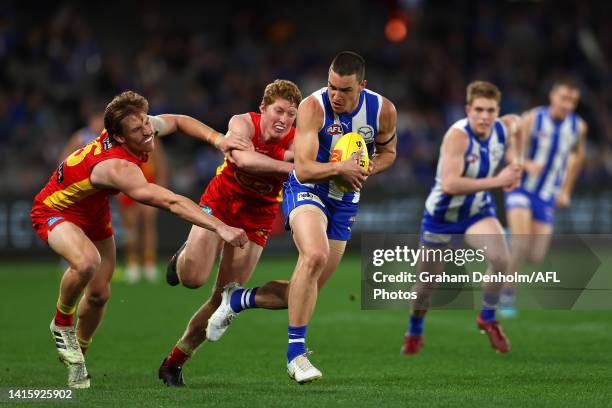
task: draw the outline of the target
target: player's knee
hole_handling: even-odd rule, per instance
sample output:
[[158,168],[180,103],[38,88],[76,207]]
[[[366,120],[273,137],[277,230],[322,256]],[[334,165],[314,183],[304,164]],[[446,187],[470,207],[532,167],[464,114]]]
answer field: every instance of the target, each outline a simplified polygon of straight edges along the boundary
[[509,255],[505,252],[497,252],[499,253],[488,254],[488,261],[495,271],[505,271],[509,264]]
[[97,290],[93,291],[87,295],[87,301],[89,305],[96,308],[100,308],[104,307],[110,298],[111,293],[110,292],[110,287],[101,290]]
[[196,289],[202,286],[206,283],[207,279],[207,274],[201,273],[201,266],[199,269],[194,259],[190,259],[189,257],[185,256],[184,262],[181,266],[179,273],[181,283],[184,287],[192,289]]
[[305,267],[309,272],[317,274],[324,268],[328,260],[329,256],[329,251],[322,249],[316,249],[303,253],[305,254],[300,255],[301,258]]
[[191,289],[195,289],[199,288],[207,282],[205,278],[194,273],[188,273],[180,276],[181,284],[185,287]]
[[78,274],[83,278],[89,280],[94,276],[99,269],[101,264],[101,260],[100,256],[97,252],[87,255],[83,256],[72,265]]

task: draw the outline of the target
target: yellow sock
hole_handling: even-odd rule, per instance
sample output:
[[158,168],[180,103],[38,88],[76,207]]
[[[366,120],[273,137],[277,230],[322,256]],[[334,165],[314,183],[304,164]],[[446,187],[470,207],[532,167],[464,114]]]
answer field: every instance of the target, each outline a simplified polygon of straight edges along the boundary
[[62,314],[68,315],[72,315],[75,313],[76,309],[76,305],[70,306],[68,306],[64,304],[58,298],[57,305],[56,304],[57,308]]

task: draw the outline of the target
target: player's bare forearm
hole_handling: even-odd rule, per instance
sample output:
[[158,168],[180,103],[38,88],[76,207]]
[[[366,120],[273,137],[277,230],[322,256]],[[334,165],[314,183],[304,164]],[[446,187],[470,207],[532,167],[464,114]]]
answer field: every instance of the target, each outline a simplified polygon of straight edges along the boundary
[[442,178],[441,186],[443,193],[450,195],[463,195],[472,194],[481,191],[497,188],[502,186],[497,178],[495,177],[476,179],[465,177],[454,177],[446,179]]
[[251,173],[263,175],[287,175],[293,168],[293,164],[285,161],[280,161],[260,153],[253,151],[238,151],[234,150],[231,153],[233,159],[238,168]]
[[338,165],[341,164],[332,162],[322,163],[312,160],[306,161],[297,161],[295,164],[296,178],[302,183],[317,183],[326,181],[340,174]]
[[384,172],[386,170],[394,163],[396,156],[395,151],[391,152],[387,152],[377,153],[372,160],[372,165],[373,169],[371,175],[373,175]]
[[166,208],[168,210],[173,214],[193,224],[209,230],[215,232],[222,223],[220,220],[215,217],[204,212],[196,203],[185,197],[177,194],[173,194],[173,199],[168,202]]
[[177,131],[184,133],[190,136],[216,146],[218,143],[219,138],[224,138],[223,134],[215,130],[201,122],[191,117],[183,115],[174,115],[176,118]]

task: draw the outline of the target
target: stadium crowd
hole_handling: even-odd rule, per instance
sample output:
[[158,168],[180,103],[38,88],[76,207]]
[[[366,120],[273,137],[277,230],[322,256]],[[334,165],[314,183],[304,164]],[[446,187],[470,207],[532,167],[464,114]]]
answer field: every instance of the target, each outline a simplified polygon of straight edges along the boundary
[[[612,32],[607,20],[612,4],[594,1],[568,2],[450,2],[349,0],[325,3],[324,13],[310,3],[284,4],[268,1],[241,4],[173,4],[136,2],[104,3],[49,2],[32,9],[27,2],[9,1],[0,6],[0,173],[0,190],[5,194],[26,194],[36,191],[46,180],[70,134],[84,125],[89,114],[122,90],[133,89],[145,95],[151,103],[150,113],[172,112],[190,115],[223,132],[232,114],[257,109],[262,86],[277,77],[295,81],[306,95],[315,90],[326,75],[328,61],[338,50],[351,49],[360,52],[368,62],[366,77],[373,88],[384,92],[398,107],[398,156],[395,165],[383,176],[371,180],[378,188],[399,193],[425,192],[431,185],[440,142],[446,128],[463,115],[465,84],[476,78],[495,82],[503,92],[502,113],[517,112],[548,103],[546,93],[555,75],[574,75],[582,89],[582,99],[578,112],[589,124],[587,159],[577,189],[598,190],[612,178]],[[173,138],[167,138],[172,188],[181,193],[199,189],[211,178],[222,157],[211,147]],[[407,26],[407,37],[397,44],[387,40],[384,28],[389,16],[398,16]]]

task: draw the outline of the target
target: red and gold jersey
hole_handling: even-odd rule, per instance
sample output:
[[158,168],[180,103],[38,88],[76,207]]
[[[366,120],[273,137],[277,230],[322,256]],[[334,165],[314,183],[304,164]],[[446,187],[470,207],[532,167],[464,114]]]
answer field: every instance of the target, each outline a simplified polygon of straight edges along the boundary
[[100,162],[110,159],[124,159],[140,166],[148,158],[138,159],[107,135],[106,131],[102,131],[99,137],[88,144],[75,151],[60,164],[47,183],[34,199],[34,209],[38,211],[45,211],[45,208],[52,211],[95,219],[107,211],[109,203],[109,196],[119,193],[116,189],[108,188],[100,188],[93,186],[90,180],[90,176],[93,169]]
[[[265,176],[253,174],[239,169],[235,164],[225,160],[223,164],[218,167],[216,176],[223,186],[230,193],[238,195],[250,201],[257,203],[271,204],[278,202],[283,182],[287,180],[287,176]],[[291,128],[290,132],[279,141],[271,143],[263,143],[260,124],[261,120],[261,114],[250,112],[249,114],[254,125],[255,131],[252,141],[256,151],[277,160],[283,161],[285,153],[293,140],[295,133],[295,128]]]

